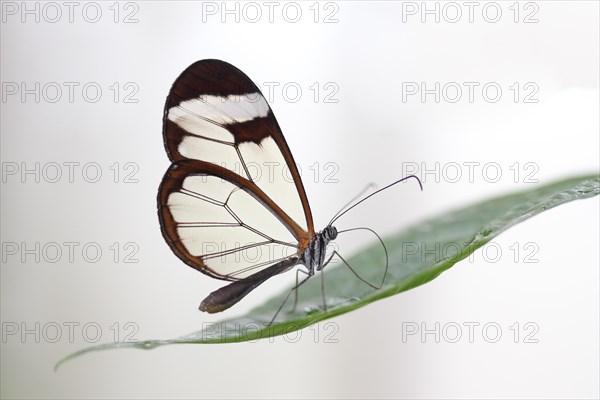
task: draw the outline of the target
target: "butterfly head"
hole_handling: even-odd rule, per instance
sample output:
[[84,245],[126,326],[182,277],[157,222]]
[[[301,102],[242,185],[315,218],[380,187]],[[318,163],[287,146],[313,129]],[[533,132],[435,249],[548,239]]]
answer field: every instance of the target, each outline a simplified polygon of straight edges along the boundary
[[329,241],[330,240],[335,240],[337,237],[338,233],[337,229],[333,226],[332,225],[328,225],[323,231],[323,234],[325,238]]

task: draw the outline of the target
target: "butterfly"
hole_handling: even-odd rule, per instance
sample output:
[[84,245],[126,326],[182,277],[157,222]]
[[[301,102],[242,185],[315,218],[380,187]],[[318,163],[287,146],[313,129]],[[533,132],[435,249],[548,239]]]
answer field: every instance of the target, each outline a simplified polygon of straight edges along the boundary
[[[162,180],[158,194],[158,213],[162,234],[172,250],[185,264],[207,275],[231,283],[211,293],[200,303],[199,310],[211,313],[221,312],[231,307],[268,279],[302,264],[306,269],[300,269],[306,276],[299,283],[297,271],[295,289],[327,265],[335,254],[345,261],[335,250],[328,258],[326,250],[330,241],[335,240],[339,233],[332,223],[348,210],[338,213],[322,231],[315,231],[310,205],[296,164],[272,110],[256,84],[240,70],[225,61],[208,59],[195,62],[182,72],[173,84],[166,101],[163,119],[164,144],[171,163]],[[367,198],[395,184],[414,176],[409,176],[371,194]],[[264,173],[280,167],[281,174]],[[379,287],[364,281],[375,289]]]

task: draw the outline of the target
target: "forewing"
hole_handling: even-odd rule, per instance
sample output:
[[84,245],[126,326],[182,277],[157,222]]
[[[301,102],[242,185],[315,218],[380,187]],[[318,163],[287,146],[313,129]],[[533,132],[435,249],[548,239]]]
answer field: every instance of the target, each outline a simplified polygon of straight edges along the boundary
[[280,207],[287,219],[294,221],[304,232],[294,231],[295,238],[302,244],[315,234],[310,208],[297,167],[272,111],[258,87],[241,71],[230,64],[217,60],[202,60],[191,65],[177,78],[167,99],[164,114],[164,134],[165,146],[172,161],[189,159],[198,160],[219,165],[255,185],[270,199]]

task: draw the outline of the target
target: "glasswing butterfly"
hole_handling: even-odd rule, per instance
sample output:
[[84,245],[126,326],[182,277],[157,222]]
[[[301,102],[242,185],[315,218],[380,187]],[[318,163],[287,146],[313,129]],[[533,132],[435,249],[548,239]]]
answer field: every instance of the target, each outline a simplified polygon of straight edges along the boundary
[[[416,176],[409,176],[376,191],[349,207],[350,203],[337,213],[323,231],[315,232],[310,206],[296,164],[275,117],[259,88],[242,71],[224,61],[209,59],[193,63],[176,79],[167,97],[163,119],[164,146],[172,163],[163,178],[158,195],[158,213],[163,236],[175,254],[189,266],[211,277],[232,282],[210,294],[200,303],[199,310],[211,313],[221,312],[232,306],[266,280],[303,263],[306,276],[299,284],[297,274],[295,290],[318,271],[322,270],[336,254],[354,272],[349,264],[335,251],[327,258],[326,247],[340,233],[332,224],[340,216],[371,196],[402,181]],[[289,179],[266,177],[260,174],[260,169],[275,165],[284,166]],[[375,232],[367,228],[354,228],[368,230],[375,234],[385,249],[383,242]],[[364,280],[358,277],[373,288],[381,288]]]

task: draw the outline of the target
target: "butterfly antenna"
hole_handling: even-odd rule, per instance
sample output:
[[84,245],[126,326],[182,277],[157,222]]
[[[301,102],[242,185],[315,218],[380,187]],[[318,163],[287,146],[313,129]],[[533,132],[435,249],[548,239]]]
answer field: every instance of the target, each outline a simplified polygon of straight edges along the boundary
[[[416,179],[419,184],[421,191],[423,190],[423,186],[420,180],[417,176],[413,175],[409,175],[390,184],[382,188],[375,191],[346,209],[342,212],[338,212],[327,225],[331,225],[338,219],[343,215],[358,205],[375,195],[397,184],[412,178]],[[350,203],[354,201],[353,199]],[[346,205],[342,210],[347,206]]]
[[[376,184],[372,182],[371,182],[349,201],[342,207],[339,210],[332,218],[332,221],[336,219],[339,214],[351,204],[355,202],[356,200],[362,196],[368,191],[376,188]],[[331,222],[328,224],[331,225]]]

